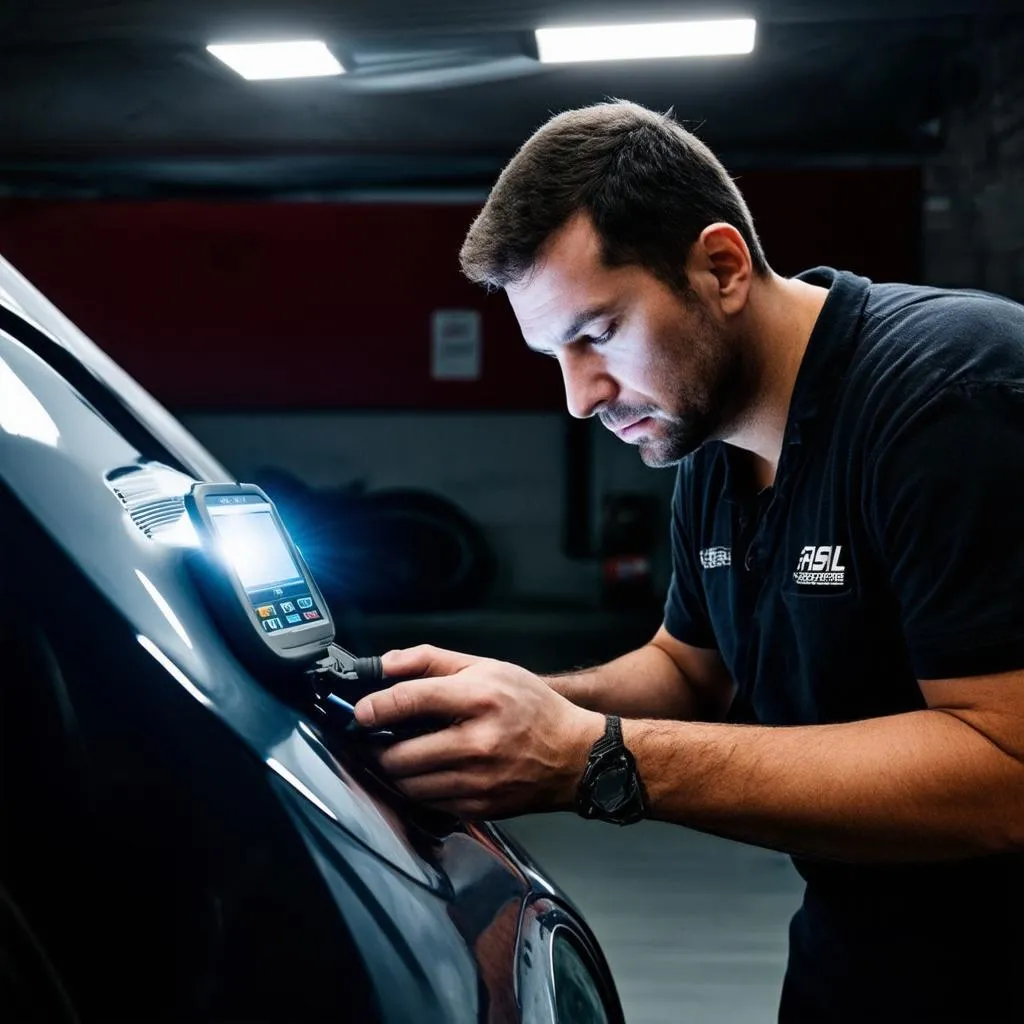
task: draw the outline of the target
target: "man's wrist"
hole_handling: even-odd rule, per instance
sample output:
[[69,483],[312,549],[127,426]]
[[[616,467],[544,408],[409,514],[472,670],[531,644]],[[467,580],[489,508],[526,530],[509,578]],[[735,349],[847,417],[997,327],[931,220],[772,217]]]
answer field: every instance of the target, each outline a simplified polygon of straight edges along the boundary
[[575,806],[577,788],[583,776],[591,750],[596,742],[605,734],[605,716],[599,713],[580,708],[574,718],[574,722],[565,745],[565,757],[560,774],[561,782],[557,798],[557,810],[573,810]]
[[649,805],[645,787],[634,757],[625,740],[623,722],[619,716],[611,715],[605,717],[605,732],[592,747],[577,792],[575,811],[586,819],[597,819],[619,825],[632,824],[648,816]]
[[[640,719],[622,719],[621,724],[624,744],[638,763],[638,771],[642,767],[639,763],[640,753],[643,747],[643,740],[650,735],[652,722]],[[644,784],[649,808],[652,795],[652,786],[656,787],[657,779],[651,776],[655,773],[648,771]],[[649,770],[650,765],[646,765]]]
[[581,708],[592,709],[591,702],[592,684],[591,673],[568,673],[559,675],[541,677],[545,683],[561,696]]

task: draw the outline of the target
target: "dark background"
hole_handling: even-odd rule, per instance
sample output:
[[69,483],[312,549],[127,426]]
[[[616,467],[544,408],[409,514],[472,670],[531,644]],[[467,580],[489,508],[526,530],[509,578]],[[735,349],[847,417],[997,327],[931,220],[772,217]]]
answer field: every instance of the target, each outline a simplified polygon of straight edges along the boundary
[[[447,611],[347,610],[342,638],[365,653],[423,641],[509,658],[542,670],[599,662],[651,637],[668,577],[667,514],[674,473],[645,469],[636,453],[596,425],[568,419],[555,364],[526,352],[504,297],[486,295],[460,278],[456,259],[461,239],[501,168],[525,138],[554,112],[618,96],[674,113],[718,153],[748,198],[772,265],[781,274],[827,263],[876,278],[986,288],[1024,301],[1024,0],[718,0],[665,2],[593,0],[337,0],[14,0],[0,6],[0,251],[163,402],[242,480],[282,472],[325,497],[349,485],[427,490],[452,501],[479,526],[497,561],[488,593]],[[785,961],[787,920],[799,900],[799,882],[783,856],[651,821],[619,831],[563,815],[519,819],[512,828],[584,910],[607,954],[631,1024],[766,1024],[773,1019]],[[544,25],[730,16],[758,19],[757,49],[748,57],[551,67],[533,60],[531,30]],[[208,42],[324,38],[351,72],[337,79],[246,83],[204,52]],[[480,310],[484,326],[481,380],[441,383],[430,379],[430,316],[450,307]],[[608,588],[605,511],[626,504],[651,508],[647,592]],[[315,538],[328,554],[357,548],[361,577],[387,584],[399,547],[364,549],[353,530],[335,523]]]
[[[873,277],[981,287],[1024,298],[1024,114],[1024,3],[953,0],[752,0],[746,4],[646,3],[629,5],[628,21],[751,15],[759,20],[755,53],[746,57],[542,67],[532,56],[532,30],[540,25],[624,20],[621,6],[608,2],[346,2],[39,2],[0,7],[0,250],[243,478],[282,469],[312,488],[411,486],[445,495],[478,522],[498,557],[497,582],[473,607],[538,616],[541,630],[564,631],[551,608],[582,621],[603,607],[602,516],[621,495],[647,496],[657,508],[650,601],[636,603],[630,640],[653,626],[669,570],[663,528],[673,474],[652,471],[598,427],[569,425],[556,367],[527,353],[503,296],[489,296],[460,278],[456,258],[461,239],[501,167],[530,132],[555,111],[619,96],[673,112],[717,151],[746,194],[774,269],[785,274],[824,262]],[[247,83],[204,52],[208,42],[322,37],[350,72],[333,79]],[[448,308],[479,309],[483,319],[482,376],[477,382],[441,382],[430,379],[430,314]],[[402,620],[398,636],[437,637],[438,622]],[[489,644],[477,620],[466,640]],[[594,655],[581,640],[570,661]]]
[[[461,277],[455,255],[479,204],[288,202],[206,200],[8,200],[0,202],[0,230],[6,255],[48,295],[57,296],[62,309],[167,404],[177,410],[291,410],[340,408],[558,410],[564,398],[556,367],[541,363],[523,344],[509,306]],[[920,278],[921,171],[915,166],[887,168],[751,171],[738,176],[776,271],[785,274],[805,269],[807,261],[854,268],[879,279]],[[487,343],[482,380],[470,382],[431,381],[426,340],[432,310],[451,307],[480,309]],[[883,239],[864,227],[875,223]]]

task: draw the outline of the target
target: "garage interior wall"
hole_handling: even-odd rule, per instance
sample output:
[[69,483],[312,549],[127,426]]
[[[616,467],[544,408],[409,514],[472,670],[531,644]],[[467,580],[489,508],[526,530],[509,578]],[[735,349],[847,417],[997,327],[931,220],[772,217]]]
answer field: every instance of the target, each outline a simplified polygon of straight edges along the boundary
[[[500,557],[499,602],[527,598],[592,604],[599,593],[599,565],[563,555],[566,413],[556,364],[526,351],[504,296],[488,295],[459,276],[456,252],[479,205],[54,201],[11,199],[0,202],[0,250],[183,422],[243,480],[267,466],[289,470],[313,486],[330,488],[361,480],[374,487],[411,486],[437,491],[455,501],[484,526]],[[865,169],[810,168],[737,173],[774,269],[785,275],[818,264],[832,264],[881,280],[920,280],[921,176],[916,166]],[[483,314],[483,372],[477,382],[439,382],[429,379],[429,316],[437,308],[477,308]],[[674,473],[646,469],[634,451],[593,424],[593,522],[607,493],[654,493],[667,515]],[[655,585],[665,588],[669,573],[667,543],[656,555]],[[886,226],[884,239],[863,228],[872,223]]]
[[980,77],[962,84],[965,95],[951,108],[943,151],[926,167],[925,232],[926,275],[931,283],[980,288],[1024,301],[1024,52],[1024,31],[1014,30],[996,32],[991,26],[982,25],[972,43],[984,58],[977,61]]

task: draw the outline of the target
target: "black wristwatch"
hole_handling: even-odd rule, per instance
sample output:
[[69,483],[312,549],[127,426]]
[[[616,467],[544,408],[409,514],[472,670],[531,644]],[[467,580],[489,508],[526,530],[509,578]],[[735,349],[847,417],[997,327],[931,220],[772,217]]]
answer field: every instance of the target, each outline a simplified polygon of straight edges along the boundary
[[598,739],[592,748],[576,794],[576,811],[584,818],[601,820],[620,825],[633,824],[647,815],[647,798],[633,755],[624,744],[620,719],[616,716],[606,716],[606,727],[604,735]]

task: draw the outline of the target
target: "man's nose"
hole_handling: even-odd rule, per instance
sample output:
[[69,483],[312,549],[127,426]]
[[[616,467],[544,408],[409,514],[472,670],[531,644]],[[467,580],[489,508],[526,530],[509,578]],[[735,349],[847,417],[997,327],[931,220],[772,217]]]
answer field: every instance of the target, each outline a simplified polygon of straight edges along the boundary
[[596,353],[566,349],[559,355],[565,389],[568,412],[575,418],[584,419],[591,417],[599,407],[615,398],[618,388],[612,377],[605,371],[603,359]]

